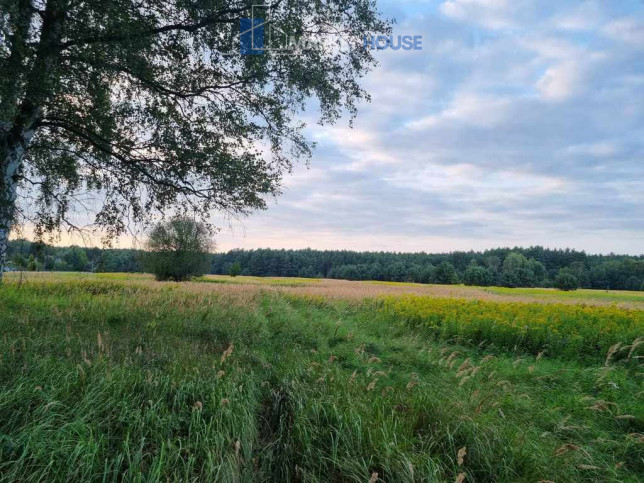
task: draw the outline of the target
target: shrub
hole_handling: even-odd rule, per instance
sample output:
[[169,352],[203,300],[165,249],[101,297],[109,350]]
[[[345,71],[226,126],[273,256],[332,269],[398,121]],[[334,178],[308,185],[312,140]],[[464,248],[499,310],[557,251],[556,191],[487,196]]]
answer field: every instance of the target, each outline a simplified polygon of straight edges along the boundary
[[242,269],[240,264],[236,262],[231,265],[228,272],[229,276],[234,277],[235,277],[241,274],[242,270]]
[[459,282],[457,273],[454,267],[451,263],[447,262],[443,262],[437,267],[435,274],[435,282],[439,284],[456,284]]
[[556,276],[555,283],[555,287],[560,290],[565,291],[571,291],[575,290],[579,287],[579,283],[577,278],[573,275],[567,272],[561,272]]
[[194,276],[199,276],[209,271],[211,258],[210,252],[214,247],[209,231],[205,225],[185,217],[176,217],[168,221],[157,224],[152,230],[145,245],[146,252],[142,256],[142,263],[145,270],[154,274],[157,280],[162,281],[166,280],[183,281],[187,280]]
[[463,277],[463,281],[465,285],[477,286],[489,286],[494,284],[495,279],[495,275],[490,269],[479,266],[469,266],[465,272]]

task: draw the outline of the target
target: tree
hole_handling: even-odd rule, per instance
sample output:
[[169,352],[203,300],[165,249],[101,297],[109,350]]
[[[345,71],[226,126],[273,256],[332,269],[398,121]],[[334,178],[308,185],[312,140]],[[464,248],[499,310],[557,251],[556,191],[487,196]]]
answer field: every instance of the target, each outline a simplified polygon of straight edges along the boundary
[[385,268],[385,276],[386,280],[390,281],[401,282],[405,281],[407,274],[407,270],[403,262],[394,262]]
[[68,270],[75,271],[84,271],[89,263],[89,259],[88,258],[85,250],[77,246],[73,246],[66,250],[63,256],[63,260],[67,266]]
[[313,267],[311,266],[306,266],[308,267],[303,267],[299,270],[298,275],[298,277],[303,278],[316,278],[316,273]]
[[44,260],[44,262],[43,269],[47,271],[52,271],[54,268],[55,264],[55,260],[53,256],[49,255],[47,255]]
[[27,268],[28,271],[36,271],[37,269],[37,263],[33,254],[31,254],[28,259]]
[[240,275],[242,271],[241,265],[239,263],[235,262],[236,263],[231,264],[228,271],[228,275],[231,277],[235,277]]
[[437,268],[435,274],[435,282],[439,284],[457,284],[459,280],[458,279],[458,275],[453,265],[449,262],[442,262]]
[[427,265],[423,267],[423,269],[421,277],[421,283],[425,283],[428,284],[433,282],[435,277],[436,270],[434,266],[431,264],[427,264]]
[[194,276],[199,276],[209,271],[211,259],[210,253],[213,249],[214,245],[210,238],[210,233],[206,225],[185,217],[176,217],[168,221],[157,224],[151,231],[145,245],[146,251],[142,256],[142,263],[145,270],[154,274],[157,280],[162,281],[166,280],[183,281],[187,280]]
[[153,214],[175,208],[177,213],[188,209],[206,219],[214,209],[237,215],[266,207],[266,196],[279,194],[283,174],[290,171],[293,162],[310,157],[311,144],[303,135],[304,126],[298,115],[311,97],[318,102],[321,124],[335,122],[344,111],[355,116],[357,103],[369,97],[357,82],[374,64],[372,51],[364,48],[365,35],[389,33],[389,23],[381,19],[372,0],[321,1],[317,0],[277,1],[254,15],[265,17],[270,9],[270,22],[303,47],[290,55],[264,48],[259,55],[240,55],[240,43],[232,44],[242,26],[239,19],[251,16],[252,1],[244,0],[0,0],[0,266],[5,257],[9,232],[15,220],[19,189],[29,186],[35,199],[34,222],[39,236],[67,223],[67,214],[77,194],[91,190],[100,193],[95,222],[110,239],[126,230],[126,220],[144,221]]
[[565,291],[571,291],[576,290],[579,286],[579,282],[577,278],[571,273],[568,270],[562,269],[558,274],[555,279],[555,287],[560,290]]
[[544,265],[533,259],[529,259],[520,253],[516,252],[512,252],[507,255],[502,265],[501,284],[507,287],[530,287],[542,281],[546,276],[546,271]]
[[494,284],[495,278],[494,272],[491,269],[479,266],[474,265],[470,265],[465,272],[463,276],[463,281],[465,285],[476,286],[489,286]]

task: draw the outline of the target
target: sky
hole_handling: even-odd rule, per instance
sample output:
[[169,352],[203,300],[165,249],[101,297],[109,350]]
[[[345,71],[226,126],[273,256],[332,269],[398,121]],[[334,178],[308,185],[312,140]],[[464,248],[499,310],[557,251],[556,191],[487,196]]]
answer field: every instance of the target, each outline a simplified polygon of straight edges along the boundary
[[307,135],[319,143],[309,168],[301,165],[285,183],[285,193],[265,211],[223,228],[217,238],[219,249],[268,247],[442,252],[519,245],[579,248],[592,253],[644,253],[644,5],[643,1],[493,0],[379,1],[379,7],[387,17],[396,17],[393,35],[423,35],[422,51],[385,50],[377,54],[380,64],[363,81],[373,100],[362,106],[352,130],[345,119],[331,127],[311,126]]
[[224,222],[216,240],[220,250],[263,247],[443,252],[517,245],[583,249],[591,253],[644,253],[644,3],[640,0],[413,0],[379,0],[379,7],[387,17],[396,17],[393,35],[423,35],[422,51],[385,50],[376,54],[380,64],[362,81],[373,101],[361,105],[352,130],[344,118],[333,126],[321,127],[312,122],[306,135],[318,143],[309,167],[301,165],[285,181],[284,195],[269,203],[269,209],[239,221]]

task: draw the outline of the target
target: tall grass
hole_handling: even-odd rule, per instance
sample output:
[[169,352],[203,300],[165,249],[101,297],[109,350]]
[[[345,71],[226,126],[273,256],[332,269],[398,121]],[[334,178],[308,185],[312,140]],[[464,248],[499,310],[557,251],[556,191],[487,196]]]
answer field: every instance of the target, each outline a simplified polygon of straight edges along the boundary
[[601,361],[562,359],[553,350],[534,357],[520,348],[476,343],[465,338],[441,340],[421,327],[374,319],[372,308],[357,303],[254,289],[231,292],[218,285],[193,290],[187,285],[111,280],[38,281],[0,286],[0,474],[5,481],[454,481],[461,476],[467,481],[637,481],[644,471],[642,387],[639,364],[642,347],[615,348],[612,356]]
[[421,327],[440,338],[481,343],[493,343],[498,347],[509,349],[517,348],[537,354],[542,351],[548,351],[554,355],[578,358],[584,356],[601,359],[612,345],[619,343],[625,346],[644,334],[644,311],[605,306],[592,306],[495,302],[479,300],[440,299],[411,295],[394,297],[390,296],[375,300],[376,310],[387,321],[402,323],[411,327]]

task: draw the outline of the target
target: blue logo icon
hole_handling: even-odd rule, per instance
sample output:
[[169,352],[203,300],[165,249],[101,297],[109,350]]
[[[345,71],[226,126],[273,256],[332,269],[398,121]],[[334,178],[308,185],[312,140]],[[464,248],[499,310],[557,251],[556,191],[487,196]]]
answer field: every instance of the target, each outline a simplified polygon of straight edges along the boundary
[[263,18],[252,18],[242,17],[240,20],[240,53],[243,55],[260,55],[264,53],[264,27],[265,23]]

